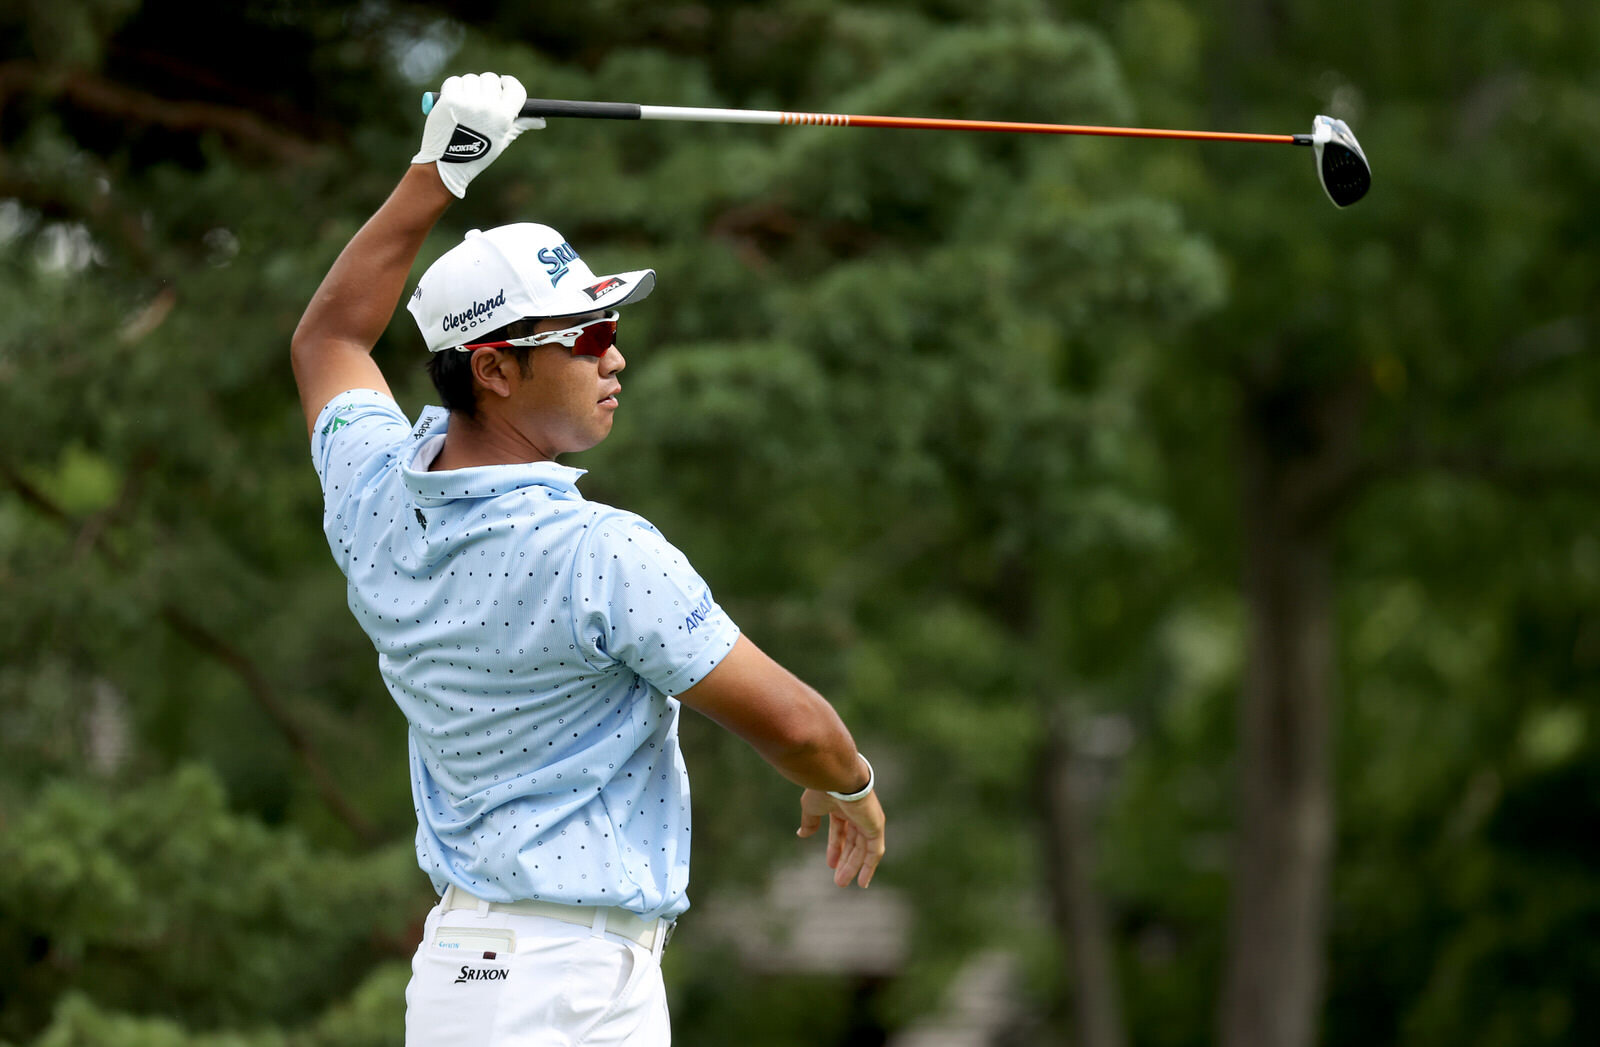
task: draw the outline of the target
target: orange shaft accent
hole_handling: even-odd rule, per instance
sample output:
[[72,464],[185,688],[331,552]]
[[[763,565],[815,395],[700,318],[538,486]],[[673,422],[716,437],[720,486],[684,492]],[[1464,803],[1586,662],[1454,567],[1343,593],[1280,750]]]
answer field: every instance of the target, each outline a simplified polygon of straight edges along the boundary
[[913,118],[849,115],[844,117],[847,126],[887,128],[1084,135],[1295,144],[1295,135],[1286,135],[1133,128],[1089,125],[1050,124],[932,118]]

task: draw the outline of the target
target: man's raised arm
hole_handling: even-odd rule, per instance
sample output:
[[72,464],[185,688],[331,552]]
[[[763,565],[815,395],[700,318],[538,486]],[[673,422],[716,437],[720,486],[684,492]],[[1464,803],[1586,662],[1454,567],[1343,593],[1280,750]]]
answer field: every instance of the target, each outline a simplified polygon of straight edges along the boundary
[[309,433],[324,406],[339,393],[352,388],[370,388],[388,395],[389,387],[369,354],[397,307],[411,268],[427,236],[452,199],[464,196],[466,185],[522,131],[543,122],[517,119],[527,93],[515,78],[487,73],[447,79],[426,122],[421,148],[393,193],[345,247],[313,296],[290,343],[292,362]]

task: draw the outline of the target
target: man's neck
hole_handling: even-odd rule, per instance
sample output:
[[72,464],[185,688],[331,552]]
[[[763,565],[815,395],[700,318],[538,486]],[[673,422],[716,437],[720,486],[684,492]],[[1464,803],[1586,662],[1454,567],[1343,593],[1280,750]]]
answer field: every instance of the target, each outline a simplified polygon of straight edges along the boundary
[[516,429],[492,419],[470,418],[452,410],[443,446],[428,468],[430,472],[495,465],[520,464],[555,460],[555,456],[547,454]]

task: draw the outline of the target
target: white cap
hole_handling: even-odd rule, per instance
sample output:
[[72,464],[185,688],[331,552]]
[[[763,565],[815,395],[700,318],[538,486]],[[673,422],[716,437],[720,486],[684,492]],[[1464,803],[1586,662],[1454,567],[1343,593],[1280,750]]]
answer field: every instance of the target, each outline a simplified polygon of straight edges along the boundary
[[430,351],[436,352],[468,343],[483,334],[520,319],[573,316],[613,308],[645,298],[655,286],[655,271],[647,269],[597,278],[560,233],[546,225],[521,223],[467,232],[463,242],[441,256],[425,271],[408,303]]

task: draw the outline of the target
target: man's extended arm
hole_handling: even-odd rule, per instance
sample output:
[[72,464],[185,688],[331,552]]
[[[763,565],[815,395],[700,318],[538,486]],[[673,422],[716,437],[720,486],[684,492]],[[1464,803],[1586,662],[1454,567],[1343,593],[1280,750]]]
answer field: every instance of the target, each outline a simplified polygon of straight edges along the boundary
[[822,696],[741,636],[726,656],[702,681],[678,695],[679,700],[745,740],[782,775],[803,788],[800,836],[810,836],[819,828],[822,815],[829,815],[828,866],[835,870],[835,883],[844,887],[854,880],[866,888],[884,852],[884,814],[874,791],[855,802],[841,802],[828,792],[854,793],[866,785],[871,775],[842,719]]
[[406,279],[426,237],[454,197],[444,185],[433,164],[413,164],[390,196],[346,246],[313,296],[293,336],[290,353],[309,432],[324,406],[336,395],[351,388],[369,388],[387,394],[390,390],[370,353],[388,323],[403,292]]
[[[325,405],[342,391],[365,387],[387,394],[390,390],[370,354],[398,304],[411,268],[427,236],[452,199],[462,197],[470,181],[496,158],[523,130],[543,126],[543,120],[518,117],[527,93],[515,78],[488,73],[447,78],[425,124],[420,150],[395,190],[344,249],[314,295],[293,336],[291,350],[293,367],[309,431]],[[463,155],[451,149],[451,143],[460,132],[482,145]]]

